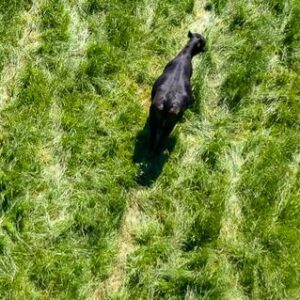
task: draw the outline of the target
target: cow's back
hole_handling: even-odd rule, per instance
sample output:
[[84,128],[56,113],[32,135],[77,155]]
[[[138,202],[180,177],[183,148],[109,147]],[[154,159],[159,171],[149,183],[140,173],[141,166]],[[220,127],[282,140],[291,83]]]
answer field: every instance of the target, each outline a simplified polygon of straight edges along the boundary
[[152,91],[152,103],[157,106],[162,106],[162,104],[168,104],[168,106],[172,106],[172,102],[183,109],[186,107],[191,97],[191,87],[190,83],[191,69],[191,62],[179,57],[167,64],[162,75],[158,78],[154,84]]

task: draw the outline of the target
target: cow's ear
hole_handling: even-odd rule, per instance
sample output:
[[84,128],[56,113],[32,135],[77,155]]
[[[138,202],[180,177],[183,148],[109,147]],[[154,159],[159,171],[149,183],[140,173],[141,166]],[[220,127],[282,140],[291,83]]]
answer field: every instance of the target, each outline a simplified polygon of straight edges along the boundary
[[191,31],[188,32],[188,37],[191,38],[193,37],[193,33],[192,35]]

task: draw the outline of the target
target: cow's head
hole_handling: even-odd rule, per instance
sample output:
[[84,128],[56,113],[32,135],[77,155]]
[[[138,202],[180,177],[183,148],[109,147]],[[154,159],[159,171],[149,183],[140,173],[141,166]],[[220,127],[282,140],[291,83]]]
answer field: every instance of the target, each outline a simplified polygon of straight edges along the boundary
[[192,47],[192,54],[195,55],[201,52],[203,52],[205,51],[205,47],[206,43],[204,37],[200,34],[196,33],[192,33],[190,30],[188,33],[189,40],[190,38],[189,42]]

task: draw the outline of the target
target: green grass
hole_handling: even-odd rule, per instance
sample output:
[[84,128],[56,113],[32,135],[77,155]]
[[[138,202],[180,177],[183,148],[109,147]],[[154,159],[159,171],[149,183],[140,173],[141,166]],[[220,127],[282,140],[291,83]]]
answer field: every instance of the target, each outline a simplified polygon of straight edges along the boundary
[[[300,24],[300,5],[297,0],[206,1],[180,0],[155,1],[53,0],[23,1],[0,4],[0,280],[1,299],[279,299],[300,299],[300,236],[299,232],[300,186],[300,102]],[[169,140],[170,155],[150,159],[146,154],[147,118],[151,86],[166,64],[186,42],[188,29],[202,33],[207,39],[207,53],[194,58],[193,88],[195,101]]]

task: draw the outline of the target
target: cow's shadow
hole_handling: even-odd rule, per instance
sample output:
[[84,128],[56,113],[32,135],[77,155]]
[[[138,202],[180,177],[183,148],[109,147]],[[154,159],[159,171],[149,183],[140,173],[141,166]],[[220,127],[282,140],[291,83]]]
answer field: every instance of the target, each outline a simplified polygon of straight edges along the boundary
[[176,137],[172,136],[168,137],[163,148],[159,152],[154,152],[150,150],[149,137],[149,119],[147,119],[143,129],[136,134],[135,147],[133,157],[133,162],[138,164],[139,168],[136,180],[139,185],[144,186],[150,186],[154,183],[161,173],[164,165],[167,161],[171,152],[172,152],[175,146],[176,142]]

